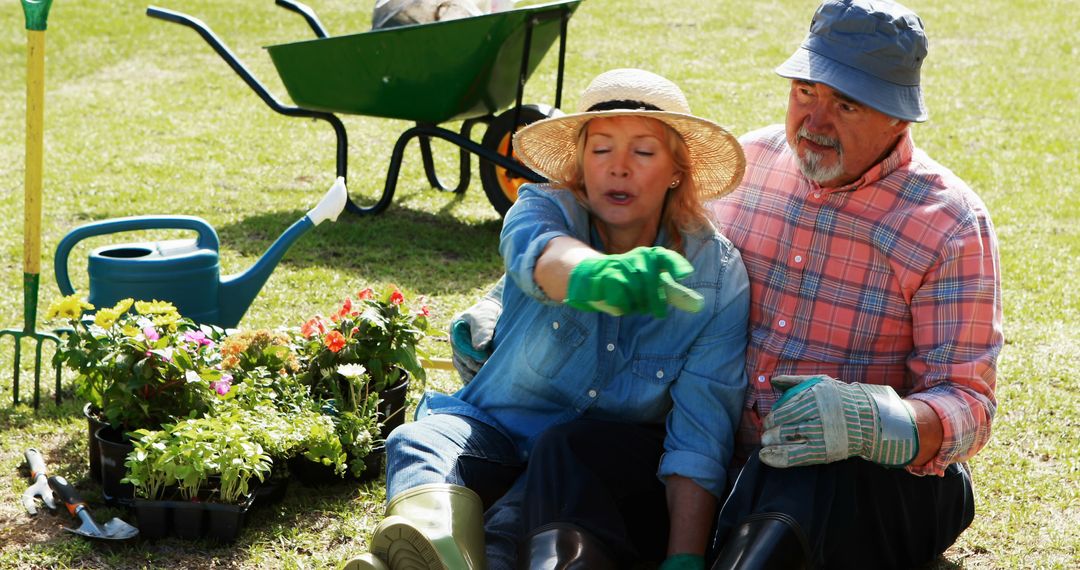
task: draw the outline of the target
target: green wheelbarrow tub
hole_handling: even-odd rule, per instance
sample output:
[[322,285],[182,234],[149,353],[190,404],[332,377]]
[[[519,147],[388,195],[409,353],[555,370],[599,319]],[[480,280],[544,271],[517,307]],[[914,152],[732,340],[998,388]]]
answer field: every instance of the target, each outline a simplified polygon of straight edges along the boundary
[[[431,124],[492,114],[513,104],[517,93],[517,80],[520,76],[528,18],[538,17],[533,27],[526,78],[531,75],[560,33],[560,10],[575,11],[581,0],[572,0],[540,5],[469,18],[379,30],[270,46],[266,48],[288,93],[297,106],[312,110],[400,119]],[[553,12],[557,17],[542,17]]]

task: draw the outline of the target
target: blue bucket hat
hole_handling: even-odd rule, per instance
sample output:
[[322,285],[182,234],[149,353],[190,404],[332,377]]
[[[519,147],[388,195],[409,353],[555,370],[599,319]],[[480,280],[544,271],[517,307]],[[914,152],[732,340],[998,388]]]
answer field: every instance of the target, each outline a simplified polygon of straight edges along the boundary
[[927,53],[927,40],[921,20],[914,12],[896,2],[867,0],[827,0],[818,7],[810,26],[810,32],[797,51],[775,71],[786,78],[824,84],[861,103],[892,117],[911,122],[924,122],[928,117],[920,86],[920,67]]

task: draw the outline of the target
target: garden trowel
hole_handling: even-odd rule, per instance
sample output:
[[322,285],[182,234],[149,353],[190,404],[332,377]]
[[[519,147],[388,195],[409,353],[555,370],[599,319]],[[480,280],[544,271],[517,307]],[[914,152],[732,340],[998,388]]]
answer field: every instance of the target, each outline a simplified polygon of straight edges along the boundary
[[137,528],[115,517],[103,525],[99,525],[94,521],[84,503],[75,490],[62,476],[52,476],[47,479],[50,486],[62,500],[70,513],[82,522],[77,528],[65,527],[65,530],[89,538],[107,540],[126,540],[136,538],[139,533]]
[[34,497],[40,497],[45,505],[50,510],[54,510],[56,507],[52,492],[47,479],[47,469],[40,453],[37,449],[32,448],[25,450],[24,455],[30,470],[31,485],[26,489],[22,496],[22,503],[30,515],[36,515],[37,511]]

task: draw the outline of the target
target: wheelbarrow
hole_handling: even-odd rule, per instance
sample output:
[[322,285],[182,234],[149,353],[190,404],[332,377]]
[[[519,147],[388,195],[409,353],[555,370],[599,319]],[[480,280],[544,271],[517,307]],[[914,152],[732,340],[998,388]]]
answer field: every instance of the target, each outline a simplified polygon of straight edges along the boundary
[[[393,28],[331,37],[310,7],[292,0],[276,0],[276,4],[303,16],[317,38],[266,47],[284,86],[297,106],[284,105],[265,88],[203,22],[185,14],[152,6],[147,9],[148,16],[188,26],[198,32],[267,105],[282,115],[323,120],[332,125],[337,139],[336,176],[347,178],[347,132],[337,113],[407,120],[416,124],[402,133],[393,148],[381,197],[372,206],[360,206],[349,198],[346,209],[356,214],[379,214],[392,202],[406,144],[418,138],[425,175],[434,189],[462,194],[471,182],[471,153],[478,155],[480,176],[485,195],[502,216],[516,199],[520,184],[546,181],[513,157],[512,135],[519,127],[554,114],[561,104],[568,20],[582,0],[567,0],[469,18]],[[523,103],[524,85],[558,37],[559,45],[554,107]],[[430,139],[443,139],[460,147],[458,183],[453,188],[443,183],[435,171]],[[471,131],[478,122],[487,125],[480,144],[472,140]],[[439,126],[443,122],[462,120],[458,133]]]

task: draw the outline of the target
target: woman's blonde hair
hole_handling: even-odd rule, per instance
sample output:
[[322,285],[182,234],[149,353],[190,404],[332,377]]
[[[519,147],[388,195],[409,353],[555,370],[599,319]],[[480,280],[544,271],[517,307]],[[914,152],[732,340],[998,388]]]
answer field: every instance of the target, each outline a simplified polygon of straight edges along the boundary
[[[677,131],[662,121],[645,117],[641,118],[657,122],[663,127],[664,141],[670,152],[676,168],[681,174],[679,184],[674,188],[669,188],[664,201],[660,223],[668,237],[670,249],[683,253],[683,233],[693,233],[711,225],[702,200],[702,195],[692,174],[693,170],[687,145]],[[580,128],[575,149],[575,160],[567,163],[567,167],[561,178],[552,181],[554,185],[572,192],[580,204],[589,210],[584,179],[584,152],[589,122],[585,122]]]

